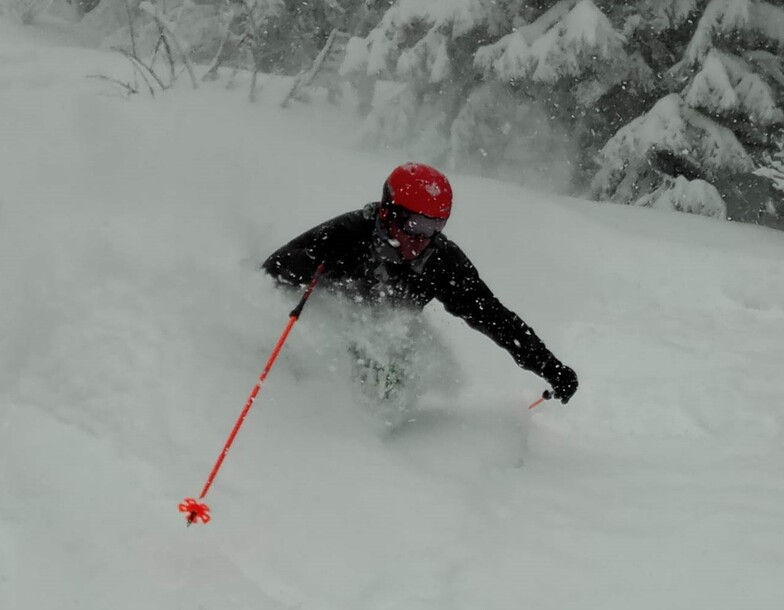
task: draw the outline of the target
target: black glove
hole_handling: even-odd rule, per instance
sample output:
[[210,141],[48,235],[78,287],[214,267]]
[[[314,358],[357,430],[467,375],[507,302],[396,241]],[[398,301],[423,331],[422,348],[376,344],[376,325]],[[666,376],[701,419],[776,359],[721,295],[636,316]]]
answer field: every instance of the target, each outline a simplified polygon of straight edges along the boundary
[[578,386],[578,380],[575,371],[569,367],[561,363],[553,357],[543,368],[541,376],[550,384],[553,390],[553,398],[558,399],[564,404],[567,404],[576,391]]

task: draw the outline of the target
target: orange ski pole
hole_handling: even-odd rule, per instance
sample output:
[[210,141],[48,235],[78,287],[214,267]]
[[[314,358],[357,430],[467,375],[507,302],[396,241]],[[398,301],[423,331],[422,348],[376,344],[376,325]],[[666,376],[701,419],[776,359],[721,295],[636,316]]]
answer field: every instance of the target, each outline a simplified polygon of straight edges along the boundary
[[546,390],[541,397],[529,406],[528,409],[531,410],[537,407],[543,402],[552,398],[552,393],[548,390]]
[[210,510],[207,504],[197,501],[204,499],[211,487],[222,465],[225,458],[248,414],[264,382],[278,357],[280,352],[303,309],[324,270],[325,264],[320,264],[300,300],[298,304],[290,314],[288,323],[278,341],[247,401],[211,471],[204,487],[198,499],[186,498],[179,506],[180,512],[188,513],[187,525],[200,521],[207,524],[211,519]]

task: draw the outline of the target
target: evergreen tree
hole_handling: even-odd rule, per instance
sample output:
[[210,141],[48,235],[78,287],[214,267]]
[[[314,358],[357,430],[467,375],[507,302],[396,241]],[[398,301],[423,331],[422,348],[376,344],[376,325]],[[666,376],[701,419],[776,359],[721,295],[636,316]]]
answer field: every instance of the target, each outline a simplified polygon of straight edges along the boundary
[[332,30],[336,29],[347,31],[352,27],[355,16],[363,4],[363,0],[282,0],[283,8],[271,19],[266,23],[259,41],[256,63],[260,70],[274,73],[295,74],[310,64],[324,46]]
[[753,162],[733,133],[687,106],[679,95],[673,93],[660,100],[652,109],[623,128],[602,149],[603,164],[593,181],[595,195],[602,199],[612,199],[619,202],[658,207],[664,207],[726,218],[726,207],[717,189],[711,184],[724,172],[741,173],[753,170]]
[[374,108],[365,128],[365,139],[407,148],[418,157],[433,162],[445,162],[449,151],[451,126],[464,103],[478,83],[478,76],[472,66],[476,49],[510,30],[512,18],[524,3],[520,0],[464,0],[460,2],[442,2],[438,0],[397,0],[384,14],[380,22],[363,41],[352,45],[349,71],[359,72],[376,79],[387,79],[403,83],[397,90],[387,93],[387,101]]
[[[593,181],[593,193],[600,198],[641,205],[661,206],[751,221],[765,221],[765,216],[776,212],[773,172],[764,171],[765,164],[774,164],[776,158],[773,154],[784,124],[784,8],[758,0],[712,0],[699,10],[681,55],[668,72],[668,86],[671,92],[643,116],[619,130],[600,152],[600,168]],[[666,19],[661,22],[665,27],[679,27],[678,21],[668,23]],[[685,2],[677,15],[683,15],[691,4]],[[669,112],[673,116],[665,122],[664,115]]]
[[[634,50],[628,50],[627,35],[591,0],[561,0],[554,3],[531,22],[518,28],[498,41],[479,50],[475,63],[486,75],[510,86],[520,99],[527,99],[545,108],[551,119],[560,122],[571,133],[574,146],[579,153],[575,159],[576,177],[591,171],[595,151],[609,136],[613,128],[631,119],[642,104],[637,99],[653,89],[653,72],[642,55]],[[622,26],[623,22],[618,15],[615,20]]]
[[588,177],[595,197],[621,202],[665,207],[723,217],[754,219],[764,210],[778,209],[771,197],[781,197],[769,187],[781,158],[773,154],[784,124],[782,53],[784,26],[781,4],[756,0],[644,0],[634,3],[606,0],[557,0],[533,2],[482,2],[478,0],[450,4],[398,0],[364,41],[359,67],[367,73],[406,84],[370,117],[369,134],[393,145],[406,146],[434,161],[449,160],[453,166],[471,165],[484,173],[529,179],[525,166],[534,162],[549,172],[566,163],[576,178]]

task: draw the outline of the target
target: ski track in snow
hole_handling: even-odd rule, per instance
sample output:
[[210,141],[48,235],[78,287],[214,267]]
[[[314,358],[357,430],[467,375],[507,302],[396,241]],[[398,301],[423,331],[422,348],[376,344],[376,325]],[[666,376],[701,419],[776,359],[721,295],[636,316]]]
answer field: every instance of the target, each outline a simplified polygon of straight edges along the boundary
[[0,14],[0,292],[0,608],[12,610],[233,609],[410,610],[461,609],[771,609],[784,607],[783,377],[784,239],[782,233],[699,218],[560,198],[469,176],[453,175],[457,203],[447,233],[464,248],[500,299],[532,325],[559,357],[579,371],[582,387],[568,407],[547,402],[531,414],[525,408],[545,387],[484,338],[432,305],[425,312],[458,363],[443,386],[456,385],[456,396],[427,398],[411,422],[392,434],[353,400],[344,355],[324,341],[321,296],[308,305],[209,495],[214,522],[187,528],[176,507],[183,497],[197,495],[293,306],[255,268],[274,247],[316,223],[371,200],[400,155],[355,149],[356,121],[347,111],[322,106],[277,108],[286,82],[264,80],[258,105],[247,104],[245,92],[207,83],[196,93],[184,86],[152,100],[142,95],[123,100],[112,86],[87,74],[131,78],[121,57],[63,44],[62,24],[49,20],[24,29]]

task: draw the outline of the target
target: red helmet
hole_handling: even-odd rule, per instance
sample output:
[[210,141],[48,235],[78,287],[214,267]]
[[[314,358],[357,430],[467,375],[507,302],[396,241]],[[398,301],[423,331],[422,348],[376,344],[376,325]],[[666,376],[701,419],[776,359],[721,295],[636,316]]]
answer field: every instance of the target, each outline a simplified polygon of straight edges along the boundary
[[452,191],[450,183],[444,174],[431,166],[419,163],[407,163],[394,169],[385,182],[382,203],[400,206],[414,213],[434,218],[445,220],[450,216],[452,201]]

